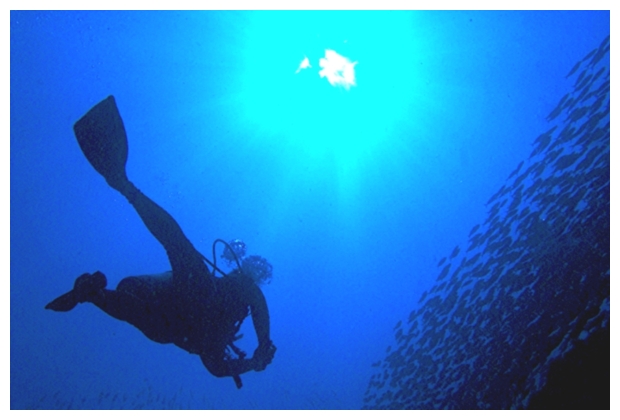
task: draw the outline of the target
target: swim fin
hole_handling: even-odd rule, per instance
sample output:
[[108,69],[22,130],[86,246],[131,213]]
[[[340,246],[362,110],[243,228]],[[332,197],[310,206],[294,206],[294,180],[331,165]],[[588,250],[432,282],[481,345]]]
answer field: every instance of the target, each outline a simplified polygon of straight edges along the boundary
[[62,312],[66,312],[71,310],[79,303],[76,295],[75,291],[71,290],[57,298],[52,301],[45,306],[45,309],[50,309],[56,311]]
[[72,310],[79,303],[87,302],[91,297],[107,286],[107,280],[104,274],[98,271],[92,274],[84,273],[76,279],[72,290],[60,296],[49,303],[44,308],[56,311],[65,312]]
[[128,155],[128,146],[126,133],[123,122],[117,107],[114,97],[111,95],[96,105],[74,124],[74,132],[81,149],[90,163],[106,180],[115,179],[126,179],[125,167]]

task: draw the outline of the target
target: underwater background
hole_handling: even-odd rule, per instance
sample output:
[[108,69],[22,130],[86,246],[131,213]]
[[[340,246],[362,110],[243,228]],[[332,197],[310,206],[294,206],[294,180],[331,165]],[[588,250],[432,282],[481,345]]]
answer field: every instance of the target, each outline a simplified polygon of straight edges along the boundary
[[[591,391],[607,388],[600,401],[586,396],[582,406],[609,407],[609,326],[609,53],[610,11],[215,12],[173,11],[11,11],[11,135],[10,372],[12,409],[182,409],[522,408],[535,405],[558,377],[579,375],[557,366],[587,348],[602,363],[587,370],[604,375],[596,382],[580,381]],[[261,254],[274,265],[274,280],[263,288],[271,314],[271,335],[278,352],[265,371],[242,374],[243,389],[237,390],[232,379],[211,377],[196,355],[148,340],[140,331],[86,303],[65,314],[43,310],[48,302],[71,288],[79,274],[102,270],[112,288],[125,276],[168,271],[168,257],[128,203],[86,161],[73,134],[72,125],[97,102],[114,94],[130,140],[127,174],[137,187],[171,213],[198,250],[210,257],[213,239],[244,239],[250,254]],[[355,86],[333,86],[317,73],[324,50],[333,50],[355,63]],[[240,346],[250,353],[257,345],[250,319],[245,321]],[[306,57],[311,67],[298,70]]]

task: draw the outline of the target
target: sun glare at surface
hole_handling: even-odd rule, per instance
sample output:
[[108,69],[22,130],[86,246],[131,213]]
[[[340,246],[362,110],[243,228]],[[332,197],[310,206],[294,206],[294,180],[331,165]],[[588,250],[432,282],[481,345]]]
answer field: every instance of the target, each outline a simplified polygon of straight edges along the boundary
[[[341,55],[335,51],[327,49],[324,56],[318,60],[318,66],[321,70],[317,73],[319,77],[324,78],[334,87],[341,87],[348,90],[350,87],[355,86],[355,66],[358,62],[353,62],[348,58]],[[304,57],[295,73],[297,74],[303,70],[313,68],[308,57]]]
[[355,86],[355,72],[354,68],[357,62],[352,62],[347,58],[332,50],[325,50],[325,56],[319,60],[319,65],[322,69],[319,73],[320,77],[325,77],[332,86],[341,86],[348,90],[351,86]]
[[257,12],[250,15],[249,24],[244,27],[243,55],[245,63],[238,88],[238,99],[247,125],[259,128],[264,142],[277,141],[278,147],[287,144],[293,152],[311,158],[328,157],[342,166],[350,166],[372,155],[377,147],[388,148],[387,139],[390,133],[407,112],[407,104],[413,100],[420,82],[415,73],[416,44],[412,34],[413,20],[410,12],[337,12]]

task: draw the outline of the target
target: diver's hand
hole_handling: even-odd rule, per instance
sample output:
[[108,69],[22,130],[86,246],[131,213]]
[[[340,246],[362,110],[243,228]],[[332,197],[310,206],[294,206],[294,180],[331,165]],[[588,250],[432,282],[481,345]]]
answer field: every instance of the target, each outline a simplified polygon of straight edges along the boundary
[[253,360],[255,364],[254,371],[261,371],[265,369],[267,365],[271,363],[274,357],[275,353],[277,349],[273,343],[270,341],[263,345],[259,345],[259,346],[255,351],[253,355]]

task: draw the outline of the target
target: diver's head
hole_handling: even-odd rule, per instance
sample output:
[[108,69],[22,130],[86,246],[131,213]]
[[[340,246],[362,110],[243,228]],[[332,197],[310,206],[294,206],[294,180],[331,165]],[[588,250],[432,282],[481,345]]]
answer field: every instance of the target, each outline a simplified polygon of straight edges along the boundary
[[220,239],[216,239],[213,246],[215,256],[215,243],[220,242],[226,246],[221,256],[229,266],[236,265],[238,269],[256,284],[259,285],[269,284],[271,280],[273,271],[273,266],[263,257],[256,255],[245,257],[247,246],[241,239],[234,239],[227,243]]
[[246,252],[246,245],[241,239],[235,239],[230,241],[224,249],[224,251],[221,257],[226,260],[229,265],[233,264],[237,259],[241,260],[245,256]]
[[256,255],[250,255],[242,260],[241,265],[241,271],[253,280],[255,284],[259,285],[270,284],[273,272],[273,266],[263,257]]

